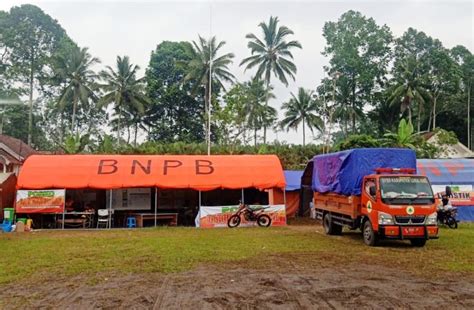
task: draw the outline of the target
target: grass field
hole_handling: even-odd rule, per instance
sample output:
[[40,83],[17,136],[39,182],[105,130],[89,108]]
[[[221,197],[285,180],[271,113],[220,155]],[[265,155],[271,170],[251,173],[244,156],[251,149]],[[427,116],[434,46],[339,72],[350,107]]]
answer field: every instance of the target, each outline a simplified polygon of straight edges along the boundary
[[353,263],[375,264],[398,268],[423,275],[440,271],[474,274],[474,224],[461,224],[458,230],[441,229],[440,239],[429,241],[424,248],[412,248],[408,243],[398,242],[389,242],[374,248],[367,247],[363,243],[359,233],[348,232],[339,237],[330,237],[323,234],[320,226],[308,225],[291,225],[287,227],[263,229],[256,228],[230,229],[160,228],[134,230],[88,231],[46,231],[18,234],[0,234],[0,284],[13,283],[20,281],[26,277],[31,281],[41,281],[42,277],[86,275],[93,281],[96,273],[119,272],[145,273],[185,271],[202,264],[207,265],[246,262],[251,261],[253,267],[258,268],[271,264],[275,257],[288,257],[288,263],[310,264],[315,262],[335,265]]

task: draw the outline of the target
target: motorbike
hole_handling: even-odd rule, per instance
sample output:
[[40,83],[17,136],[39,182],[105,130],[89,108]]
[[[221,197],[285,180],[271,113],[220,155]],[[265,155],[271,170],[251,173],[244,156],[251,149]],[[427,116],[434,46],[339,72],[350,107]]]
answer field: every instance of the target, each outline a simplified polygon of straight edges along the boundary
[[457,210],[457,209],[453,207],[445,208],[444,207],[449,205],[449,199],[452,195],[452,191],[450,187],[448,185],[445,190],[445,194],[443,196],[442,205],[440,209],[438,209],[437,216],[438,223],[441,224],[448,226],[449,228],[456,229],[458,226],[458,221],[456,220]]
[[272,221],[270,217],[266,214],[264,214],[264,210],[268,208],[268,207],[259,206],[250,208],[249,206],[242,203],[240,203],[238,209],[235,214],[234,214],[229,218],[227,223],[228,227],[233,228],[237,227],[241,224],[242,217],[247,221],[257,221],[258,226],[265,227],[269,227]]
[[450,228],[455,229],[458,227],[458,223],[456,219],[457,210],[455,207],[445,210],[438,210],[438,216],[437,214],[438,223],[441,224],[448,226]]

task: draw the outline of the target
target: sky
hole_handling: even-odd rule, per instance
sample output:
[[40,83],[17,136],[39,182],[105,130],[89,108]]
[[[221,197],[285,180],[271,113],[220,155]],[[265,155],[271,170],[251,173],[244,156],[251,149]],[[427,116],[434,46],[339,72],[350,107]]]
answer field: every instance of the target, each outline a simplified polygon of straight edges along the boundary
[[[245,37],[247,33],[260,34],[259,23],[268,20],[270,16],[278,16],[282,24],[287,26],[295,32],[294,38],[302,44],[303,49],[294,51],[294,61],[298,69],[296,79],[286,87],[275,78],[271,79],[276,97],[269,103],[279,111],[280,119],[283,114],[279,106],[301,87],[314,90],[324,76],[323,66],[328,63],[328,59],[321,54],[326,43],[322,33],[323,24],[327,21],[335,21],[347,10],[356,10],[368,17],[373,17],[378,25],[386,24],[395,36],[401,36],[407,28],[412,27],[440,40],[446,48],[450,48],[460,44],[474,52],[474,33],[473,26],[474,8],[473,1],[422,1],[418,0],[388,1],[337,1],[187,1],[126,1],[96,0],[28,1],[0,0],[0,10],[8,10],[13,6],[28,3],[37,5],[61,24],[71,38],[82,47],[88,47],[91,54],[101,60],[101,66],[114,65],[117,55],[128,55],[132,62],[140,65],[142,75],[148,64],[151,52],[162,40],[185,41],[197,40],[198,34],[208,38],[211,33],[219,39],[227,42],[221,52],[232,52],[236,55],[231,71],[239,81],[246,81],[256,72],[252,71],[244,72],[244,68],[239,66],[242,59],[250,55]],[[302,132],[300,127],[297,131],[270,133],[268,139],[298,144],[302,144]],[[311,141],[311,134],[308,129],[306,141]]]

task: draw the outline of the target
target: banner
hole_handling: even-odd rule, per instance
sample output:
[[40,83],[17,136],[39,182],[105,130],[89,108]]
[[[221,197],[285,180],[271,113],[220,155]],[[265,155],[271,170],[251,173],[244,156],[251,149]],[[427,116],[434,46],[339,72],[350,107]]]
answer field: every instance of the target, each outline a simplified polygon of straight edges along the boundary
[[16,204],[15,209],[17,213],[64,213],[65,197],[65,189],[56,190],[58,189],[52,189],[50,190],[18,190],[16,197]]
[[432,185],[432,187],[435,197],[441,198],[441,197],[445,192],[446,186],[450,186],[452,193],[452,197],[449,198],[451,205],[456,206],[474,206],[474,193],[472,185]]
[[[204,228],[227,227],[228,219],[238,211],[239,205],[233,206],[201,206],[196,221],[196,226]],[[263,207],[265,208],[262,212],[270,217],[272,221],[271,226],[286,226],[286,218],[285,205],[280,205],[256,206],[250,205],[249,208],[259,208]],[[239,227],[244,227],[259,226],[255,221],[246,221],[242,215]]]

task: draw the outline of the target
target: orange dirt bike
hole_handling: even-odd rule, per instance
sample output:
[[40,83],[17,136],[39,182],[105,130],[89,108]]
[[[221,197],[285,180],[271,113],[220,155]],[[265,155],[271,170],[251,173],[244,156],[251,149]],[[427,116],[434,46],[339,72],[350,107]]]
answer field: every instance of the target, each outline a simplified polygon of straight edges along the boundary
[[256,221],[259,226],[264,227],[269,227],[272,221],[270,217],[266,214],[264,214],[264,210],[268,208],[263,206],[257,206],[251,207],[240,202],[239,207],[236,213],[229,218],[227,223],[230,228],[238,227],[240,225],[242,217],[247,221]]

